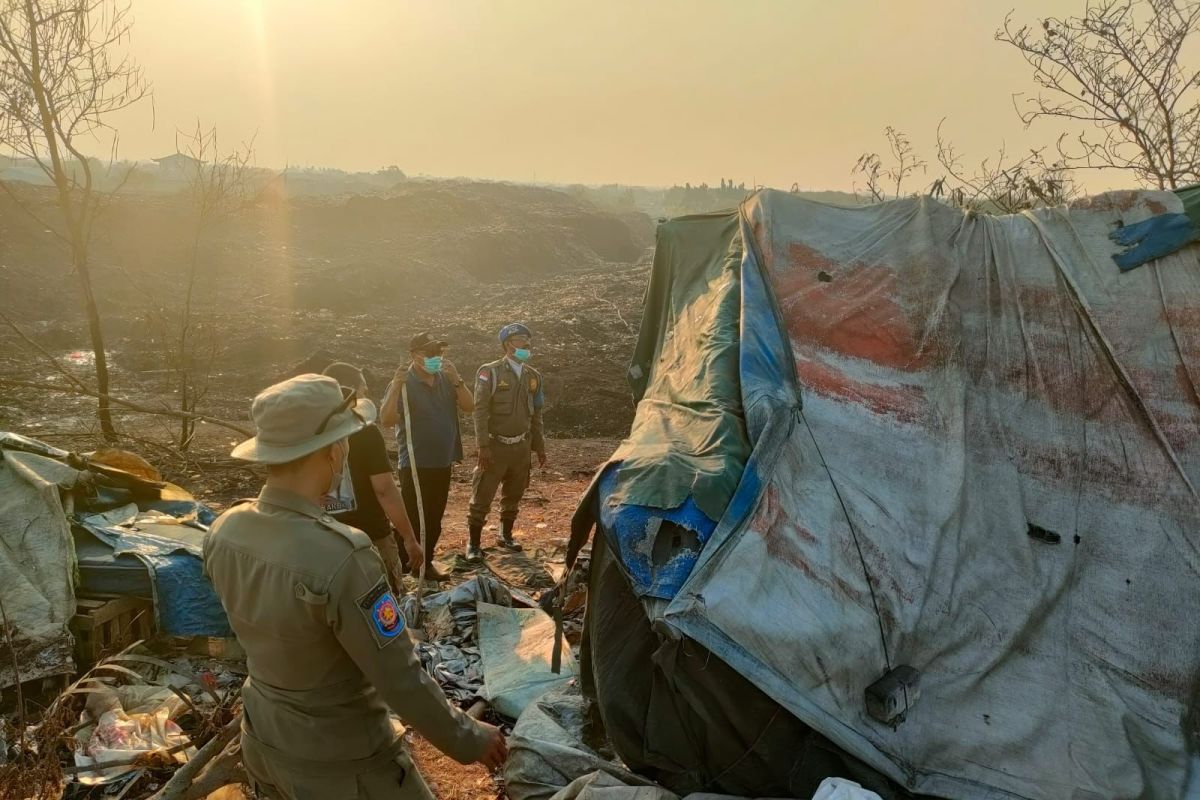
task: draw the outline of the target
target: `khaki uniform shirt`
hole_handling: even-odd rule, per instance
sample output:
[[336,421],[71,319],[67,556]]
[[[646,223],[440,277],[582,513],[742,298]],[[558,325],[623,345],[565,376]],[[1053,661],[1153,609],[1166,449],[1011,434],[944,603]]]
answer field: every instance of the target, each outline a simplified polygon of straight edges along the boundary
[[496,361],[483,365],[477,372],[474,394],[474,426],[477,441],[481,446],[491,441],[493,436],[515,437],[530,434],[532,451],[545,451],[542,424],[542,400],[543,396],[542,375],[525,363],[519,377],[506,357]]
[[214,585],[247,658],[249,676],[243,691],[245,745],[295,766],[363,770],[399,752],[401,745],[389,721],[389,707],[442,751],[463,764],[479,759],[486,745],[485,732],[475,721],[450,706],[437,684],[422,669],[380,561],[365,533],[337,522],[316,505],[290,492],[266,486],[256,501],[231,508],[215,521],[204,545],[205,570]]

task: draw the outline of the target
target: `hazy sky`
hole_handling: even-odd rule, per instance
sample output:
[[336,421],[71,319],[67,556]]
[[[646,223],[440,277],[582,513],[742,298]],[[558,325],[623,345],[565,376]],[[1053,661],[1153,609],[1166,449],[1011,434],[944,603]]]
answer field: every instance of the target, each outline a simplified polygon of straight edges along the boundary
[[1053,140],[1050,131],[1025,131],[1012,110],[1011,94],[1030,90],[1029,71],[1016,52],[992,40],[1008,9],[1020,20],[1080,11],[1085,0],[841,0],[425,0],[134,0],[133,50],[154,84],[154,103],[127,112],[119,119],[122,157],[145,158],[174,152],[174,130],[204,120],[228,143],[256,135],[258,165],[317,165],[359,170],[396,164],[409,173],[562,182],[664,184],[732,179],[784,187],[851,188],[850,168],[861,151],[883,147],[883,126],[897,125],[932,159],[936,126],[941,118],[961,151],[977,160],[1006,142],[1011,151]]

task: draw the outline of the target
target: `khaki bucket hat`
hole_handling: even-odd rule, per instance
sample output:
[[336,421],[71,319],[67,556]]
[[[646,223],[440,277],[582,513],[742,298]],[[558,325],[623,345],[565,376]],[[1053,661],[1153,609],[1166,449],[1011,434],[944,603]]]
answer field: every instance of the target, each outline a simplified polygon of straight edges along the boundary
[[369,400],[357,398],[353,392],[343,390],[334,378],[314,374],[304,374],[269,387],[257,395],[252,404],[251,413],[257,435],[235,447],[231,454],[236,459],[265,464],[283,464],[299,459],[351,435],[375,420],[375,407]]

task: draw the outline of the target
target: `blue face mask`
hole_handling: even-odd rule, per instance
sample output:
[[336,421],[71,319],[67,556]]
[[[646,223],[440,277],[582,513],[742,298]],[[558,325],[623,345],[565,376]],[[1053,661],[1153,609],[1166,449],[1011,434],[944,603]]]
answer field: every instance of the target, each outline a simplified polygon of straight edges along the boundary
[[516,348],[513,355],[518,361],[523,362],[527,361],[531,356],[531,350],[524,348]]
[[440,373],[442,369],[443,359],[441,356],[424,357],[424,369],[431,374],[436,374]]

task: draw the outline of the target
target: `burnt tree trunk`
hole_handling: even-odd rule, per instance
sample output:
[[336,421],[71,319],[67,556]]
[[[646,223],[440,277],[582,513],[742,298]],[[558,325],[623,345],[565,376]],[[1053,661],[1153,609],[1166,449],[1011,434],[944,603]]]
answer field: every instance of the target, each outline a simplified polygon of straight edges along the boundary
[[82,253],[77,252],[74,267],[79,280],[88,324],[90,342],[93,352],[98,399],[97,416],[104,438],[109,441],[114,441],[117,437],[116,430],[112,419],[110,402],[108,398],[110,382],[104,338],[99,311],[92,285],[86,252]]

